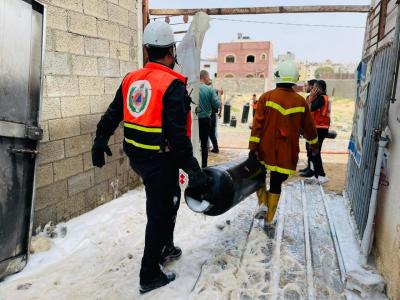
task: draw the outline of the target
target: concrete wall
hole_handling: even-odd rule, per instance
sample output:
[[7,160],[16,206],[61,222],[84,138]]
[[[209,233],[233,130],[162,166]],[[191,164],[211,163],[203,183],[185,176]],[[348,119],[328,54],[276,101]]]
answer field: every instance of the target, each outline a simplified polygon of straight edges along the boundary
[[342,98],[355,99],[356,84],[356,80],[354,79],[344,80],[326,79],[328,95],[332,96],[333,89],[335,90],[334,95],[335,98]]
[[109,143],[113,156],[108,159],[106,165],[101,169],[92,167],[90,151],[97,123],[111,101],[124,75],[138,66],[137,53],[137,2],[133,0],[44,0],[47,5],[47,24],[46,47],[44,62],[44,80],[41,125],[45,133],[39,149],[37,180],[37,193],[35,209],[34,226],[43,225],[50,221],[58,222],[72,218],[110,200],[130,187],[138,184],[139,178],[130,170],[128,161],[121,148],[122,128],[119,128]]
[[400,79],[397,85],[396,103],[390,105],[389,118],[389,124],[392,134],[392,140],[389,145],[388,150],[388,156],[386,172],[386,178],[389,182],[389,186],[380,186],[380,191],[378,201],[378,209],[376,219],[375,248],[375,252],[378,268],[383,275],[387,284],[388,296],[392,299],[400,299],[400,205],[400,113]]
[[226,95],[239,94],[244,94],[253,93],[260,94],[264,92],[265,82],[265,78],[215,78],[213,81],[213,86],[218,89],[222,88]]

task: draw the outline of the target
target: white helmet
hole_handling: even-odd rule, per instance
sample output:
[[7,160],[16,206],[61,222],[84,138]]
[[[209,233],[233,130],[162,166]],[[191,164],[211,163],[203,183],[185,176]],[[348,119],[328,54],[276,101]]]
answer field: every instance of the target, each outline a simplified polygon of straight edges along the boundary
[[149,22],[145,28],[143,36],[143,45],[146,47],[155,47],[166,48],[171,46],[175,44],[174,35],[173,31],[170,25],[164,22],[160,21]]
[[286,60],[279,64],[277,72],[274,74],[275,76],[276,83],[289,83],[296,84],[299,80],[299,70],[297,66],[294,61],[290,60]]

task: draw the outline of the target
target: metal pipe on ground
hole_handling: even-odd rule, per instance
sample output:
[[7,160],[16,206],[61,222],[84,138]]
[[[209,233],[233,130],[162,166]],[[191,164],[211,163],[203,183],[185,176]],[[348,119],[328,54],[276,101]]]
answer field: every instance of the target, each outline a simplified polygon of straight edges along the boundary
[[244,161],[235,161],[211,167],[205,168],[204,172],[212,178],[211,184],[207,190],[190,189],[186,189],[185,194],[185,200],[190,209],[196,212],[211,216],[215,216],[220,215],[226,212],[262,187],[266,180],[265,169],[255,158],[250,157]]

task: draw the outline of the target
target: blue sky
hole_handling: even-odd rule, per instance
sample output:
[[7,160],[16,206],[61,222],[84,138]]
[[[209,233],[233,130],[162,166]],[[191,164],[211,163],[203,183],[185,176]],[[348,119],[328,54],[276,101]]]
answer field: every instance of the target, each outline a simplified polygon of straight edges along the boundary
[[[361,56],[364,34],[364,28],[330,28],[261,24],[212,20],[203,45],[202,56],[216,55],[218,42],[228,42],[234,40],[239,32],[249,35],[252,39],[261,41],[266,40],[272,41],[274,45],[274,56],[290,51],[295,53],[297,58],[317,62],[329,59],[335,62],[346,63],[358,62]],[[245,7],[291,5],[349,5],[349,1],[353,5],[363,5],[370,4],[370,0],[301,0],[209,0],[196,1],[180,0],[149,0],[150,8],[184,8],[207,7]],[[289,14],[267,15],[216,16],[216,17],[243,20],[292,23],[299,24],[316,24],[350,26],[364,27],[366,22],[366,14],[340,13],[342,14]],[[181,17],[172,19],[171,23],[183,22]],[[182,30],[183,26],[177,25],[173,29]]]

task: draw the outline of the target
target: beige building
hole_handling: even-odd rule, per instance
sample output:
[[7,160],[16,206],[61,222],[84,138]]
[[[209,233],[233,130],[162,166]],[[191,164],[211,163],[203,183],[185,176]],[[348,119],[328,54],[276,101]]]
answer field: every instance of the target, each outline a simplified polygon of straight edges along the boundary
[[130,71],[137,69],[141,60],[139,49],[142,28],[141,13],[141,1],[131,0],[76,0],[72,1],[52,0],[42,0],[47,5],[46,48],[44,55],[44,80],[41,119],[41,126],[44,130],[44,137],[39,146],[36,201],[34,219],[34,227],[45,225],[48,221],[59,222],[72,218],[114,198],[139,183],[139,179],[130,169],[128,161],[122,150],[122,128],[119,128],[109,143],[113,153],[107,160],[107,164],[101,169],[93,167],[91,161],[91,149],[97,122],[112,100],[123,76]]

